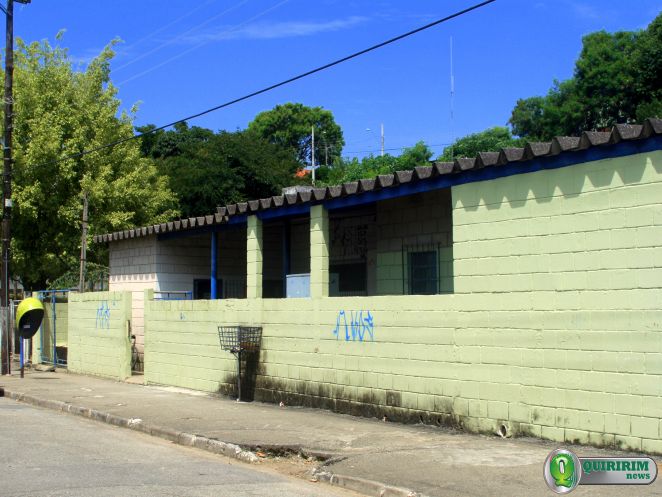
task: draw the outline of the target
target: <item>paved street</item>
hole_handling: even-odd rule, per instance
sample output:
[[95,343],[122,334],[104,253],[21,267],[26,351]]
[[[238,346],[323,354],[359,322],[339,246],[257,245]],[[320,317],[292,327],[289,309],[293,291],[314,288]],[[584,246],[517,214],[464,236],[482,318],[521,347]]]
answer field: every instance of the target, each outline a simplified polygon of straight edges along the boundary
[[184,497],[226,496],[333,497],[355,495],[323,484],[292,479],[201,451],[182,447],[145,435],[44,409],[36,408],[7,399],[0,399],[0,438],[2,445],[0,456],[0,497],[56,497],[126,497],[153,496]]
[[[235,444],[248,451],[303,452],[331,457],[322,470],[335,476],[373,481],[375,485],[359,485],[350,487],[365,494],[379,496],[383,484],[410,490],[432,497],[462,496],[487,497],[506,495],[513,497],[544,497],[553,495],[542,479],[542,465],[548,453],[559,446],[570,448],[581,456],[604,456],[627,455],[612,449],[599,449],[525,438],[509,439],[465,433],[432,426],[408,425],[336,414],[327,411],[257,403],[239,403],[226,398],[172,388],[145,386],[62,372],[40,373],[29,371],[23,380],[16,375],[1,377],[0,387],[5,389],[5,398],[0,400],[0,406],[6,406],[17,392],[35,401],[46,400],[62,406],[77,406],[114,416],[118,419],[140,419],[143,425],[166,428],[176,433],[186,433]],[[158,462],[154,462],[156,469],[141,469],[153,459],[133,455],[132,449],[107,449],[100,453],[121,453],[116,462],[126,474],[125,482],[156,484],[159,480],[145,478],[160,474]],[[651,485],[623,487],[613,486],[578,487],[571,495],[579,497],[662,496],[662,477]],[[45,429],[49,440],[63,448],[34,449],[35,457],[48,451],[49,461],[68,462],[80,449],[74,430]],[[114,440],[149,440],[142,433],[98,423],[91,424],[87,418],[54,413],[60,424],[63,417],[75,426],[83,422],[97,433],[111,433]],[[298,458],[278,460],[268,457],[261,460],[258,468],[270,467],[287,474],[302,475],[320,462],[297,467]],[[178,453],[182,466],[195,459],[210,461],[203,451],[186,449]],[[310,484],[307,479],[299,480],[304,489],[332,492],[333,488]],[[177,482],[210,476],[187,472],[178,479],[164,471]],[[0,410],[0,436],[7,432],[15,440],[14,430],[7,427]],[[271,484],[267,489],[258,486],[256,495],[274,495]],[[32,433],[44,433],[43,423],[33,421]],[[196,483],[214,486],[219,481],[196,480]],[[157,446],[175,450],[173,445],[157,442]],[[95,492],[95,497],[124,494]],[[184,494],[165,494],[160,495],[207,495],[203,493]],[[89,495],[84,493],[53,495]]]

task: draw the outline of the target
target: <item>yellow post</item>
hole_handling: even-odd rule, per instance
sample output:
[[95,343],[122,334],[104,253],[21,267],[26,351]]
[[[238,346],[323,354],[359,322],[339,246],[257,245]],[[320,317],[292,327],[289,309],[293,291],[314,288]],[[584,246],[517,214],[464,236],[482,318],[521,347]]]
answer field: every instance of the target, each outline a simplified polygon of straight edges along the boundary
[[329,224],[328,211],[321,205],[316,205],[311,208],[310,215],[310,292],[311,298],[317,298],[328,297],[329,293]]
[[263,254],[262,252],[263,248],[262,221],[253,215],[248,217],[247,226],[247,298],[252,299],[258,299],[262,298]]

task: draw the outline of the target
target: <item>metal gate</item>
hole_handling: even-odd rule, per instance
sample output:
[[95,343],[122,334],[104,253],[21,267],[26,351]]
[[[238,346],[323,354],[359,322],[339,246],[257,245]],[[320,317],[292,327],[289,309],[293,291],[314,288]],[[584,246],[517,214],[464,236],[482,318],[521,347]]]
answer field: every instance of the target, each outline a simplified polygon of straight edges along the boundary
[[[0,340],[2,344],[3,353],[1,359],[3,371],[7,371],[9,373],[12,369],[12,361],[14,357],[13,351],[14,353],[13,319],[13,307],[11,304],[10,307],[0,307]],[[9,326],[9,330],[7,330],[8,324]],[[9,318],[7,315],[9,312]],[[6,356],[4,353],[6,351]]]
[[58,367],[66,367],[67,363],[68,337],[68,298],[70,290],[46,290],[36,292],[35,296],[44,303],[44,318],[38,335],[32,339],[39,341],[39,361],[44,364],[51,364]]

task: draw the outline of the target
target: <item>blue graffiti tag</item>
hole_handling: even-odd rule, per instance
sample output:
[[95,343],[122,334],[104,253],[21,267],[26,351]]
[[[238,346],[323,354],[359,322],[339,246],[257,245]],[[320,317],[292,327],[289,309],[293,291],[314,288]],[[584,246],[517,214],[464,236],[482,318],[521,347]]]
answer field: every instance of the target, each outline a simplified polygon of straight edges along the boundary
[[110,308],[107,301],[102,301],[97,309],[96,322],[96,328],[106,329],[110,329]]
[[332,331],[337,340],[341,338],[341,333],[344,328],[345,341],[360,341],[362,342],[367,340],[374,341],[374,320],[370,311],[350,311],[348,325],[347,314],[343,309],[337,314],[336,326]]

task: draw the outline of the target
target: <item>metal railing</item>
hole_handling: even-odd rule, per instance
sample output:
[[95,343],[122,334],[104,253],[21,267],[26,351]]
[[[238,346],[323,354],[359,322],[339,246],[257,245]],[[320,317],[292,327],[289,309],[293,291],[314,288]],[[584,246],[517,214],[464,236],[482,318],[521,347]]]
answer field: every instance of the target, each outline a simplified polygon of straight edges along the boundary
[[56,306],[59,298],[61,304],[64,298],[68,303],[68,295],[72,290],[65,289],[61,290],[45,290],[34,292],[34,296],[45,303],[50,301],[52,308],[52,315],[48,317],[51,322],[52,336],[52,343],[48,345],[51,350],[47,351],[45,346],[44,325],[44,321],[39,329],[40,343],[40,362],[46,364],[51,364],[55,366],[62,366],[66,367],[67,363],[66,352],[67,346],[59,347],[64,350],[64,357],[58,357],[57,336],[57,315]]
[[193,291],[154,291],[154,300],[193,300]]

